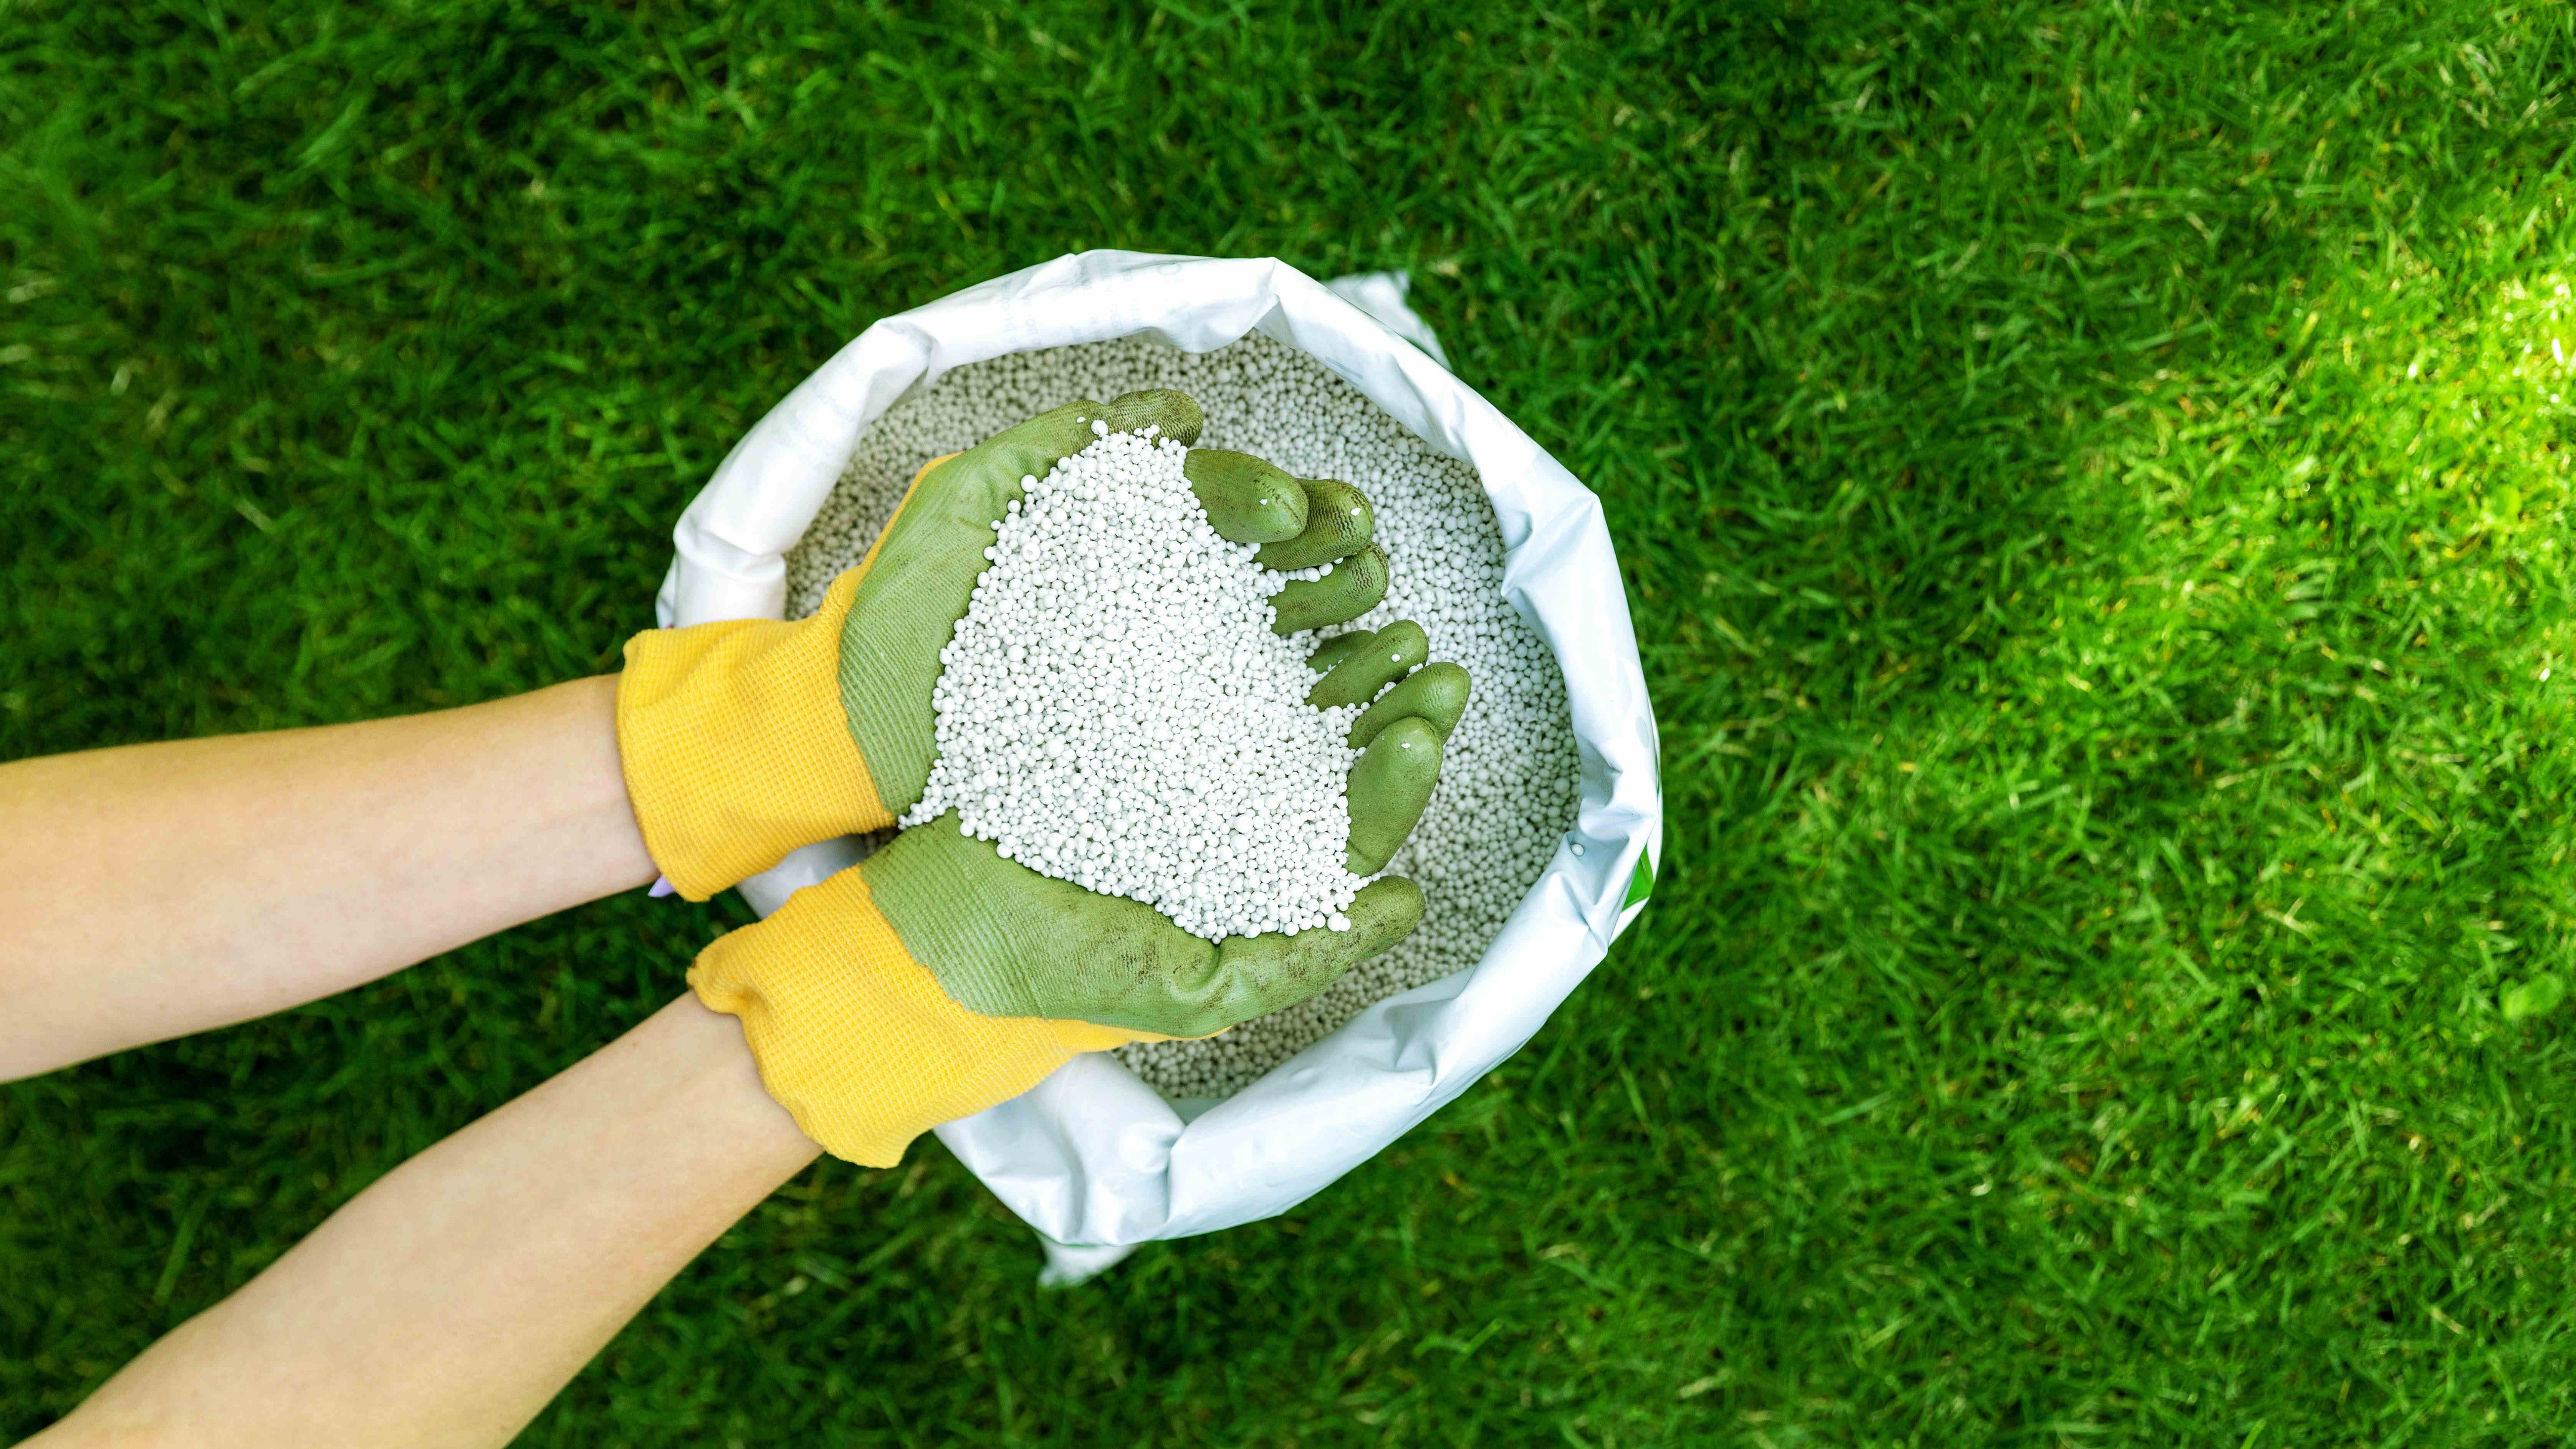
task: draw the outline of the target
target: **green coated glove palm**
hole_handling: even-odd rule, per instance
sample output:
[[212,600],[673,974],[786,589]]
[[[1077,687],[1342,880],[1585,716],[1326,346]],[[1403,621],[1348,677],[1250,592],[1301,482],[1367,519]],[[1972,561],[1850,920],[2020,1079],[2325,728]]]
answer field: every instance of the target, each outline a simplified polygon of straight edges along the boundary
[[1045,1017],[1172,1037],[1201,1037],[1304,1000],[1329,985],[1351,966],[1392,946],[1419,923],[1423,897],[1410,880],[1386,878],[1362,888],[1346,911],[1350,929],[1233,937],[1214,943],[1187,933],[1149,905],[1047,877],[1002,856],[994,844],[964,835],[953,812],[906,831],[860,866],[875,904],[914,960],[933,974],[951,1000],[985,1017]]
[[[1203,1036],[1304,999],[1407,935],[1420,920],[1423,897],[1411,881],[1386,877],[1362,888],[1346,911],[1349,929],[1234,937],[1213,944],[1186,932],[1148,905],[1045,876],[1002,856],[997,845],[967,836],[953,811],[908,830],[861,867],[875,904],[910,953],[957,1003],[986,1016],[1058,1018],[1168,1036]],[[1453,663],[1422,665],[1428,638],[1408,621],[1330,641],[1309,664],[1323,674],[1308,699],[1317,708],[1376,700],[1353,722],[1347,743],[1364,749],[1345,786],[1351,818],[1345,866],[1356,874],[1375,874],[1409,835],[1435,786],[1444,743],[1467,704],[1469,677]]]

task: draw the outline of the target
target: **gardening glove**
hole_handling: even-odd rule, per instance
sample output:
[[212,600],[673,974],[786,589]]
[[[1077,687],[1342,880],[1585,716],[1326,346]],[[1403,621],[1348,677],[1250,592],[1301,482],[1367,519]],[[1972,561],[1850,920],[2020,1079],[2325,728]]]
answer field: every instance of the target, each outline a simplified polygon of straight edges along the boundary
[[1215,945],[1186,933],[1149,906],[1036,874],[963,833],[953,812],[904,832],[869,860],[798,892],[770,918],[722,937],[701,954],[688,978],[704,1005],[739,1017],[765,1086],[811,1138],[837,1156],[868,1166],[892,1166],[920,1132],[1020,1095],[1077,1055],[1135,1042],[1205,1035],[1301,1001],[1407,934],[1421,917],[1421,893],[1411,882],[1389,878],[1364,887],[1346,911],[1351,928],[1231,938]]
[[[891,1166],[920,1131],[1020,1095],[1076,1055],[1134,1042],[1207,1035],[1305,999],[1407,935],[1419,921],[1423,897],[1411,882],[1390,877],[1363,886],[1345,912],[1350,928],[1229,938],[1213,945],[1184,931],[1149,906],[1039,874],[964,833],[954,811],[904,832],[870,859],[794,896],[767,920],[724,936],[699,957],[689,980],[707,1007],[739,1016],[767,1088],[809,1136],[837,1155],[871,1166]],[[1330,640],[1309,663],[1323,674],[1308,699],[1319,708],[1375,700],[1352,724],[1348,743],[1364,749],[1345,786],[1351,821],[1345,861],[1356,874],[1375,873],[1411,831],[1437,778],[1441,747],[1467,703],[1468,677],[1456,664],[1422,665],[1428,642],[1418,625],[1402,622]]]
[[[1021,479],[1044,474],[1095,439],[1094,423],[1194,442],[1204,421],[1198,405],[1180,392],[1132,392],[1106,405],[1073,401],[923,469],[865,560],[833,583],[819,611],[801,622],[732,621],[640,634],[628,643],[618,705],[619,740],[629,794],[651,855],[681,895],[701,901],[813,841],[884,828],[919,800],[936,754],[931,691],[943,668],[939,655],[969,604],[995,524],[1022,495]],[[1336,563],[1327,578],[1290,583],[1272,600],[1281,634],[1347,622],[1377,605],[1387,589],[1387,557],[1370,541],[1374,515],[1358,490],[1336,480],[1298,480],[1246,454],[1193,448],[1184,469],[1218,533],[1233,541],[1262,543],[1261,564],[1286,571]]]

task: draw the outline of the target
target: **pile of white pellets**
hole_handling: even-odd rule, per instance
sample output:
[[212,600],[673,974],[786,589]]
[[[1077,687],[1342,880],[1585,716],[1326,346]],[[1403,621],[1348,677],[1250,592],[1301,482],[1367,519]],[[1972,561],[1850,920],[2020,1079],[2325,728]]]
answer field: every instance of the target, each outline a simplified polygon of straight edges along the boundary
[[956,809],[963,830],[1042,874],[1153,906],[1185,930],[1208,939],[1351,926],[1344,913],[1362,881],[1344,868],[1346,773],[1360,755],[1344,739],[1361,706],[1310,708],[1309,646],[1274,633],[1270,597],[1291,580],[1322,578],[1325,568],[1273,572],[1254,561],[1260,545],[1231,543],[1215,532],[1183,472],[1184,446],[1091,422],[1097,441],[1024,485],[984,551],[989,562],[947,647],[933,697],[938,757],[907,828]]
[[1301,477],[1342,478],[1367,494],[1392,571],[1386,600],[1358,622],[1298,638],[1309,649],[1327,635],[1412,619],[1427,631],[1430,659],[1456,661],[1472,676],[1471,702],[1445,748],[1442,778],[1413,836],[1386,867],[1423,888],[1426,916],[1413,935],[1311,999],[1205,1041],[1140,1044],[1119,1050],[1129,1068],[1167,1097],[1181,1101],[1229,1096],[1380,1000],[1472,965],[1540,873],[1575,816],[1578,766],[1562,676],[1548,650],[1502,598],[1503,549],[1498,525],[1473,470],[1431,448],[1314,359],[1258,333],[1212,353],[1190,354],[1141,338],[1016,354],[956,369],[891,409],[862,436],[851,463],[801,544],[787,558],[790,615],[810,615],[833,578],[862,557],[921,465],[1077,397],[1103,402],[1138,388],[1180,388],[1207,414],[1201,445],[1248,452]]

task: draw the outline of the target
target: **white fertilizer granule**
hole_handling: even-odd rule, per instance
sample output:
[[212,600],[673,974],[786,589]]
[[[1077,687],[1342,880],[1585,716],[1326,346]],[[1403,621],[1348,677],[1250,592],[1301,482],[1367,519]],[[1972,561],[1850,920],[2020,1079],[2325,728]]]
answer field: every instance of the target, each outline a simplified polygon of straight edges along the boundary
[[1229,1096],[1381,999],[1473,965],[1537,877],[1575,815],[1578,765],[1562,675],[1547,649],[1502,597],[1503,548],[1498,525],[1472,469],[1435,451],[1310,356],[1258,333],[1209,354],[1185,353],[1143,337],[1017,354],[959,368],[892,408],[862,435],[850,465],[786,566],[791,616],[810,615],[833,577],[859,561],[921,466],[1077,397],[1103,402],[1137,388],[1175,388],[1191,394],[1207,414],[1201,445],[1248,452],[1300,477],[1345,479],[1368,495],[1393,576],[1383,604],[1339,633],[1411,618],[1428,632],[1431,659],[1460,663],[1473,678],[1470,704],[1444,749],[1443,775],[1414,834],[1386,868],[1423,888],[1426,916],[1413,935],[1304,1003],[1238,1026],[1211,1040],[1131,1045],[1118,1054],[1147,1083],[1175,1101]]
[[1183,473],[1184,446],[1092,422],[1099,439],[1043,476],[1022,478],[1024,494],[998,523],[967,612],[941,654],[944,670],[932,693],[939,755],[907,828],[955,809],[965,831],[1042,874],[1152,905],[1188,932],[1208,939],[1350,926],[1343,913],[1364,880],[1343,868],[1349,825],[1343,780],[1360,753],[1343,742],[1361,707],[1310,708],[1309,641],[1273,633],[1270,597],[1291,580],[1322,578],[1325,568],[1278,572],[1255,563],[1258,545],[1230,543],[1215,532]]

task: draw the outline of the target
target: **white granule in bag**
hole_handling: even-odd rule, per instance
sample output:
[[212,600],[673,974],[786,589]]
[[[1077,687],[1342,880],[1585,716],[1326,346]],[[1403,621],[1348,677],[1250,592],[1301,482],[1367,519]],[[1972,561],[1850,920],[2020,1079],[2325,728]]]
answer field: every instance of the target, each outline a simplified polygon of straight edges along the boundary
[[1578,764],[1562,674],[1544,644],[1502,597],[1503,549],[1499,526],[1473,470],[1431,448],[1315,359],[1259,333],[1207,354],[1184,353],[1142,337],[1017,354],[959,368],[891,409],[862,435],[849,467],[787,563],[790,616],[811,614],[834,576],[858,563],[921,466],[1078,397],[1104,402],[1133,389],[1174,388],[1191,394],[1207,414],[1201,445],[1247,452],[1302,478],[1342,478],[1368,495],[1392,574],[1380,607],[1340,629],[1296,636],[1307,650],[1334,633],[1373,630],[1409,618],[1427,631],[1431,659],[1458,662],[1473,680],[1468,708],[1445,746],[1442,777],[1412,837],[1387,865],[1387,874],[1411,877],[1425,893],[1425,918],[1414,934],[1309,1000],[1202,1041],[1138,1044],[1117,1053],[1147,1083],[1174,1100],[1228,1096],[1383,998],[1471,966],[1539,876],[1577,810]]
[[1039,873],[1153,906],[1189,933],[1208,939],[1350,926],[1344,913],[1364,879],[1343,868],[1349,822],[1343,779],[1360,754],[1343,740],[1361,707],[1310,708],[1306,641],[1273,633],[1270,597],[1291,581],[1323,578],[1326,568],[1274,572],[1254,562],[1260,546],[1227,542],[1212,526],[1183,473],[1184,446],[1092,422],[1098,440],[1022,487],[984,553],[989,561],[946,648],[933,697],[938,757],[906,828],[957,810],[963,830]]

